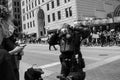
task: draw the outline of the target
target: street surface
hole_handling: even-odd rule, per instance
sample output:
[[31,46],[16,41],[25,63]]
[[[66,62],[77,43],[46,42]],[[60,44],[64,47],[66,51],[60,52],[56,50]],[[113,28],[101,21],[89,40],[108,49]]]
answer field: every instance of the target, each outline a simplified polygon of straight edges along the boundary
[[[20,67],[20,72],[22,77],[21,78],[20,76],[21,80],[23,80],[24,70],[22,73],[21,69],[22,71],[23,67],[25,71],[29,66],[30,68],[33,64],[37,64],[37,67],[41,67],[45,72],[45,74],[43,76],[45,80],[57,80],[56,77],[60,72],[60,69],[61,65],[60,67],[59,56],[60,52],[59,51],[59,46],[57,46],[58,50],[56,52],[52,47],[51,49],[53,50],[49,51],[48,46],[49,45],[43,44],[45,45],[37,44],[30,44],[26,46],[24,50],[25,53],[22,59]],[[118,79],[117,78],[115,79],[110,78],[108,75],[110,71],[105,69],[102,67],[100,66],[109,65],[109,63],[111,63],[120,59],[120,48],[116,46],[114,47],[82,47],[81,49],[83,56],[83,57],[85,60],[86,68],[84,69],[87,73],[86,80],[103,80],[103,79],[106,80],[120,80],[120,78]],[[105,70],[107,75],[106,77],[104,72]],[[99,75],[96,74],[95,72],[96,72],[98,71]],[[99,72],[100,70],[104,75],[100,73]],[[102,79],[100,78],[102,77],[104,78]],[[98,68],[99,66],[99,70]],[[104,77],[105,76],[105,79]]]

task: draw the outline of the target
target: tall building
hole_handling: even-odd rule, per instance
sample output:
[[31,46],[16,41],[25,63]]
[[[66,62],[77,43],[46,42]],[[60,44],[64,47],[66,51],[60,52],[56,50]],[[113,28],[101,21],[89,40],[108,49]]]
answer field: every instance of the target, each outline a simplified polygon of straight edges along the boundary
[[21,15],[21,0],[8,0],[8,7],[11,12],[12,15],[17,22],[18,24],[16,31],[19,32],[23,31],[22,30],[22,26]]
[[40,37],[44,36],[45,32],[45,28],[47,31],[51,31],[61,27],[61,26],[63,23],[67,23],[73,26],[75,21],[86,20],[96,18],[106,18],[108,13],[114,12],[114,9],[120,4],[119,0],[21,0],[22,5],[21,3],[22,9],[21,7],[22,13],[22,24],[23,32],[26,34],[35,34],[37,38]]

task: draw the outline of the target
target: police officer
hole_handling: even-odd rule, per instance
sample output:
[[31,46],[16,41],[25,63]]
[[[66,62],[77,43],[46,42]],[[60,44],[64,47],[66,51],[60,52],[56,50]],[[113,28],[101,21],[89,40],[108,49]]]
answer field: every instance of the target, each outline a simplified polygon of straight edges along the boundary
[[[63,24],[63,25],[59,32],[60,49],[61,55],[60,54],[61,70],[61,75],[57,77],[61,79],[59,80],[67,80],[68,76],[70,76],[75,75],[73,74],[72,73],[76,72],[80,72],[80,75],[82,76],[76,75],[78,76],[74,76],[76,77],[80,76],[79,77],[83,76],[84,77],[80,79],[84,80],[85,76],[85,72],[84,74],[83,69],[85,67],[85,63],[80,50],[80,45],[82,40],[86,38],[90,35],[90,32],[88,28],[83,26],[84,25],[78,24],[74,25],[74,27],[72,27],[68,24],[64,23],[66,24]],[[76,78],[72,79],[72,80],[76,80],[78,78],[74,79]],[[73,75],[69,75],[71,74],[72,74]],[[81,75],[82,74],[84,75]]]

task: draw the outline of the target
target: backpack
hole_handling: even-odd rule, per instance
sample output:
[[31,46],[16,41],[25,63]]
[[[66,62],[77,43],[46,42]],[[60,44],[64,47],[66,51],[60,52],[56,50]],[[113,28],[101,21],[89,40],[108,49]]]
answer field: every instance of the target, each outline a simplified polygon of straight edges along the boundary
[[27,80],[43,80],[43,77],[42,79],[41,74],[43,74],[44,73],[41,68],[37,68],[37,70],[35,67],[35,70],[32,66],[31,68],[28,68],[26,72],[25,70],[24,79]]

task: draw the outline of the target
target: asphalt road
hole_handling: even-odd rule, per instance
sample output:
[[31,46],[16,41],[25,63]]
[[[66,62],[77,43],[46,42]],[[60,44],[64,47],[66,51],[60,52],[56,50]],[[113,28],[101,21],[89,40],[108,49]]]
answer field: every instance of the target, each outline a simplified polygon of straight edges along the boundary
[[[56,52],[53,48],[51,52],[50,50],[49,52],[48,45],[43,45],[39,44],[41,45],[36,44],[38,45],[34,44],[36,45],[30,44],[32,45],[27,45],[24,50],[25,53],[23,57],[21,62],[25,64],[21,66],[29,65],[30,66],[34,64],[37,64],[37,66],[42,68],[48,72],[50,73],[48,74],[45,73],[47,77],[48,76],[51,74],[55,73],[59,73],[60,71],[59,55],[60,54],[59,50],[59,46],[57,46],[58,50]],[[86,71],[97,67],[111,62],[115,60],[117,58],[113,59],[113,58],[119,56],[120,52],[120,48],[118,47],[103,47],[105,48],[101,47],[81,47],[82,54],[85,60],[86,67],[85,69]]]

